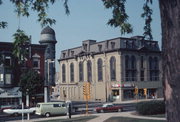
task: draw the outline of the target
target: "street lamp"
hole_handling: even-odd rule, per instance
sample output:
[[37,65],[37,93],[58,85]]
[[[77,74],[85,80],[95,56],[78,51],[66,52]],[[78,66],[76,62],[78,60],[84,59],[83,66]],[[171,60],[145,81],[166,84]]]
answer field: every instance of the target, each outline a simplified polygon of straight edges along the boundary
[[49,92],[50,83],[49,85],[50,80],[50,76],[48,75],[50,75],[50,71],[49,64],[52,63],[53,63],[54,65],[55,61],[51,59],[46,59],[45,61],[47,65],[46,64],[47,68],[47,73],[48,73],[45,80],[44,93],[44,101],[46,104],[49,100],[49,97],[50,93],[49,95],[50,90]]

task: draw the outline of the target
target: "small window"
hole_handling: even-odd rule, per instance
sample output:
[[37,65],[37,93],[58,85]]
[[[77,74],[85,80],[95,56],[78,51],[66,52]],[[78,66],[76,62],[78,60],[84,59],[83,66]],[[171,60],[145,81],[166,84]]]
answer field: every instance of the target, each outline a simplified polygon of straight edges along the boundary
[[5,75],[1,74],[0,75],[0,81],[4,81],[4,77],[3,76]]
[[83,44],[83,47],[84,51],[87,51],[87,44]]
[[111,49],[115,49],[115,42],[111,42]]
[[34,68],[38,68],[39,67],[38,62],[39,61],[33,61],[33,66]]
[[5,58],[5,66],[10,66],[11,64],[11,58],[12,57],[8,56],[6,57]]
[[102,45],[98,45],[99,51],[100,53],[102,50]]
[[53,104],[53,107],[61,107],[61,104]]
[[62,107],[66,107],[66,105],[64,104],[62,104]]
[[66,56],[66,53],[63,53],[63,58],[67,57]]
[[71,51],[71,56],[74,56],[74,51]]
[[11,84],[11,74],[7,74],[5,75],[6,79],[6,84]]

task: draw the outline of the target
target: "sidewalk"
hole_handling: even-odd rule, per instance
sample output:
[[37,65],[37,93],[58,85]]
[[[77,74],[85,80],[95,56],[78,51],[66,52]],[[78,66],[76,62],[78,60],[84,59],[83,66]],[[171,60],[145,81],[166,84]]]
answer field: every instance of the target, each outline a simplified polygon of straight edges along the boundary
[[117,113],[103,113],[97,114],[100,116],[94,119],[92,119],[89,121],[87,122],[102,122],[112,117],[123,117],[136,118],[143,119],[158,120],[167,120],[165,118],[151,117],[141,116],[137,115],[133,115],[133,113],[136,111],[131,112],[133,111],[129,112],[125,112]]
[[[165,118],[151,117],[142,116],[136,115],[131,114],[135,112],[136,111],[131,112],[133,111],[130,112],[122,112],[118,113],[120,112],[115,113],[117,112],[113,113],[105,113],[91,114],[88,115],[94,115],[98,116],[97,118],[89,120],[88,122],[102,122],[110,118],[111,117],[118,117],[116,116],[120,117],[124,117],[135,118],[144,119],[159,120],[166,120]],[[66,116],[59,116],[57,117],[41,118],[29,120],[29,121],[28,120],[24,120],[24,122],[34,122],[39,121],[48,120],[63,119],[69,118]],[[79,115],[73,115],[72,118],[80,117],[85,116],[86,116],[85,114],[81,114]],[[22,120],[17,121],[17,120],[15,121],[7,121],[10,122],[22,122]]]

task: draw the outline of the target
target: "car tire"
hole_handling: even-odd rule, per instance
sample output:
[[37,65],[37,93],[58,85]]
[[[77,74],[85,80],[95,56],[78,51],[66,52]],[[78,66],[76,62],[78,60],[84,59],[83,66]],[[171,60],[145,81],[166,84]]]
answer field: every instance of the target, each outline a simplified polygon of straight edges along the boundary
[[123,110],[122,109],[118,109],[118,112],[122,112]]
[[50,117],[50,113],[48,112],[46,113],[45,114],[46,117]]
[[104,111],[102,110],[100,110],[100,113],[104,113]]

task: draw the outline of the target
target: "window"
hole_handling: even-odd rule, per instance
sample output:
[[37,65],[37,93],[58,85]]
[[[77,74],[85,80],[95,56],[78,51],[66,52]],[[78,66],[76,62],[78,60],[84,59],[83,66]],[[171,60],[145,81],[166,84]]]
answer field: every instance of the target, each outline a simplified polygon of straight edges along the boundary
[[102,50],[102,45],[98,45],[99,51],[100,53]]
[[74,64],[72,62],[70,65],[70,76],[71,82],[74,82]]
[[7,74],[5,75],[6,79],[6,84],[11,84],[11,74]]
[[66,53],[63,53],[63,58],[67,57],[66,56]]
[[87,51],[87,44],[83,44],[83,47],[84,51]]
[[144,67],[144,58],[145,57],[141,56],[141,69],[145,68]]
[[84,73],[83,68],[83,62],[80,62],[79,65],[79,81],[83,82],[82,81],[84,80],[84,76],[83,71]]
[[65,84],[66,80],[66,75],[65,64],[63,64],[62,67],[62,82],[64,82]]
[[116,61],[115,57],[111,57],[110,62],[110,70],[111,76],[110,74],[111,80],[111,81],[115,81],[116,79]]
[[98,81],[102,81],[103,79],[103,73],[102,66],[103,62],[102,64],[102,59],[98,59],[98,64],[97,62],[98,66]]
[[135,56],[130,56],[126,55],[125,58],[125,80],[128,81],[135,81],[136,79],[136,60]]
[[149,78],[150,76],[149,80],[152,81],[158,81],[159,79],[159,62],[157,57],[152,58],[154,57],[149,57]]
[[61,107],[61,104],[53,104],[53,107]]
[[5,59],[5,66],[11,66],[11,57],[10,56],[6,56]]
[[115,49],[115,42],[111,42],[111,49]]
[[4,84],[4,77],[3,76],[5,75],[1,74],[0,75],[0,84]]
[[141,70],[140,73],[140,80],[143,81],[144,81],[144,58],[145,57],[141,56],[140,69]]
[[71,56],[74,56],[74,51],[71,51]]
[[88,60],[87,65],[87,70],[88,78],[88,82],[91,82],[92,80],[92,64],[90,60]]
[[35,54],[31,57],[33,57],[33,61],[32,64],[34,69],[40,69],[40,56],[37,54]]

